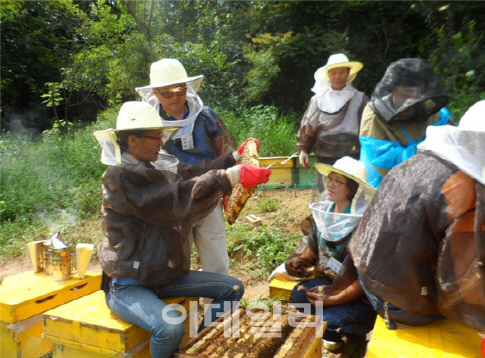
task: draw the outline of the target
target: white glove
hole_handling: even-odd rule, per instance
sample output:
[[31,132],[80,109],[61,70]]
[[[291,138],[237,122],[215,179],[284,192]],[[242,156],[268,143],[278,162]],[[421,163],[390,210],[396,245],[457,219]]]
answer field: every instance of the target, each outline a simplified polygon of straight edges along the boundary
[[285,268],[285,263],[283,263],[274,270],[273,271],[267,280],[269,282],[273,280],[274,278],[278,277],[282,277],[288,280],[300,281],[302,279],[301,278],[290,276],[287,272]]
[[301,149],[299,156],[299,161],[301,166],[305,168],[309,167],[308,166],[309,160],[309,154],[302,150]]

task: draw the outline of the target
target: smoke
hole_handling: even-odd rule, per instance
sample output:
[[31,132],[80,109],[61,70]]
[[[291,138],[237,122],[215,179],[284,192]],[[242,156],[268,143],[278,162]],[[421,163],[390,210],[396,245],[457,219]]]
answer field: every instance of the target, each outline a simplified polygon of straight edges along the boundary
[[72,208],[67,210],[65,209],[58,209],[53,212],[49,214],[39,210],[36,214],[38,220],[46,225],[50,234],[58,232],[62,233],[64,231],[71,225],[76,223],[78,218],[76,209]]
[[50,126],[50,116],[46,108],[38,105],[34,105],[29,108],[24,109],[2,108],[2,113],[0,125],[2,132],[10,132],[25,135],[37,135]]

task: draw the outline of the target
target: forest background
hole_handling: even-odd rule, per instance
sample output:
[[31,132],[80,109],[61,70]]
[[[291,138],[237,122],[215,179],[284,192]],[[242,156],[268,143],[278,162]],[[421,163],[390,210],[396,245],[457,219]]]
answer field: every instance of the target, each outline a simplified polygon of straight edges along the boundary
[[[288,155],[294,152],[296,129],[311,96],[315,70],[325,64],[330,54],[340,52],[365,65],[353,85],[370,95],[390,62],[407,57],[425,58],[437,73],[450,97],[449,108],[456,123],[470,105],[485,97],[485,1],[219,1],[103,0],[16,1],[0,0],[1,35],[0,234],[0,260],[24,253],[23,242],[47,237],[53,231],[60,230],[66,235],[88,222],[99,218],[101,201],[100,176],[105,168],[99,161],[100,149],[92,135],[92,131],[114,126],[117,112],[122,102],[138,99],[133,88],[149,84],[149,64],[162,58],[177,58],[183,63],[189,75],[204,74],[204,80],[200,92],[204,103],[214,108],[239,142],[249,136],[255,136],[262,141],[261,156]],[[260,242],[268,243],[268,236],[277,241],[278,235],[264,228],[258,233]],[[283,252],[278,243],[273,252]],[[275,202],[266,201],[265,206],[273,206]]]

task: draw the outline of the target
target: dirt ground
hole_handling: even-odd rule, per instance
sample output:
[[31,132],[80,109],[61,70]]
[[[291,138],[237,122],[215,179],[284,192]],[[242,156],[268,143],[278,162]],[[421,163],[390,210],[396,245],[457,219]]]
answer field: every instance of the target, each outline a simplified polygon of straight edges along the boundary
[[[240,214],[238,221],[244,221],[245,217],[252,214],[258,216],[261,220],[261,225],[278,225],[285,232],[299,232],[299,222],[311,213],[308,206],[311,200],[313,192],[311,189],[300,190],[290,189],[262,190],[257,190],[249,200],[244,209]],[[230,268],[230,273],[240,279],[245,285],[245,294],[244,298],[249,301],[256,299],[265,298],[269,297],[269,284],[264,277],[255,278],[249,273],[238,269],[237,265]],[[6,276],[32,269],[30,260],[26,255],[18,258],[3,261],[0,265],[0,282]],[[69,234],[81,238],[95,238],[92,240],[86,240],[80,242],[95,242],[100,239],[101,223],[100,219],[87,223],[81,227],[73,229]],[[277,210],[268,212],[262,211],[260,203],[266,201],[276,199],[277,203]],[[345,358],[350,357],[344,352],[338,352],[332,353],[323,348],[322,353],[322,357],[333,358]],[[101,268],[97,262],[91,262],[89,271],[100,272]]]

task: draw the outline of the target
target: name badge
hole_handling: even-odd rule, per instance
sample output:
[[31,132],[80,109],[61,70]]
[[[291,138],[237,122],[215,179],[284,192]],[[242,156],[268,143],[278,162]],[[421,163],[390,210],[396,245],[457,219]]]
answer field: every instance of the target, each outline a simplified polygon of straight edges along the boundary
[[342,263],[341,263],[337,260],[332,257],[328,260],[327,265],[330,269],[332,269],[337,275],[340,270],[342,266]]
[[180,137],[183,151],[184,150],[189,150],[194,148],[193,138],[191,134],[187,134],[189,135],[184,135]]

